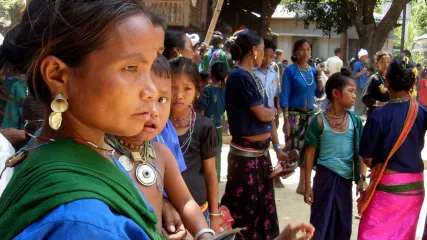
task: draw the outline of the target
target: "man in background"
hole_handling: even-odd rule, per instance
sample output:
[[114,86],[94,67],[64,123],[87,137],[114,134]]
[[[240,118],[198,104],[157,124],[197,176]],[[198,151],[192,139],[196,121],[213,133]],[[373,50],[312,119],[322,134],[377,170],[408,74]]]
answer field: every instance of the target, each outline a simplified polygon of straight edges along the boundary
[[336,48],[334,51],[335,56],[328,58],[326,62],[325,63],[326,68],[324,69],[327,71],[329,71],[329,74],[332,75],[335,73],[340,72],[340,71],[343,66],[343,62],[342,57],[343,59],[344,54],[341,48]]
[[353,69],[353,73],[352,75],[356,82],[356,95],[355,112],[361,116],[365,114],[366,108],[366,107],[361,100],[363,90],[366,84],[367,78],[367,74],[368,70],[366,64],[367,64],[368,56],[368,51],[362,48],[358,53],[359,61],[355,62]]

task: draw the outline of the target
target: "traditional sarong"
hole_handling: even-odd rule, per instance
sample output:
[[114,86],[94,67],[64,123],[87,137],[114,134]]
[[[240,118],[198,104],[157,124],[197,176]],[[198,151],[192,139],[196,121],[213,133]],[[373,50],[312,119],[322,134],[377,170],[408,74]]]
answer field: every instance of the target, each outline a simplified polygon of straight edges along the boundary
[[289,109],[289,119],[291,131],[290,132],[290,136],[286,138],[286,145],[283,151],[287,152],[294,149],[298,150],[300,154],[299,164],[300,168],[304,166],[305,153],[306,149],[304,142],[304,134],[308,126],[314,115],[314,112],[305,112],[297,111],[294,109]]
[[[224,195],[220,204],[227,206],[234,220],[233,228],[241,228],[246,227],[247,229],[236,236],[236,239],[249,240],[271,240],[279,235],[279,227],[275,201],[275,194],[272,180],[267,178],[270,172],[271,162],[270,157],[267,150],[267,154],[259,157],[245,157],[230,153],[228,156],[228,179]],[[269,148],[270,144],[270,139],[263,141],[252,141],[234,136],[231,143],[242,148],[248,148],[260,150],[265,150]]]
[[321,165],[317,165],[313,188],[314,200],[311,210],[310,222],[316,229],[313,239],[316,240],[334,240],[339,239],[346,240],[350,239],[352,230],[352,179],[345,179],[336,173]]
[[415,239],[416,235],[416,228],[424,198],[424,192],[423,173],[398,173],[394,174],[384,174],[381,179],[378,185],[370,203],[366,209],[361,219],[358,237],[359,240],[376,239],[397,239],[402,240],[406,239],[411,240]]

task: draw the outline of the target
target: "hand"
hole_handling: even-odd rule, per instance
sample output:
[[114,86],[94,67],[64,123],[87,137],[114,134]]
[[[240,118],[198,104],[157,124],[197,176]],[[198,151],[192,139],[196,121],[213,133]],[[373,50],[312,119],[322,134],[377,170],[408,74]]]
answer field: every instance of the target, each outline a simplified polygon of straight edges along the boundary
[[12,145],[15,149],[19,149],[23,146],[20,146],[26,141],[25,132],[24,130],[20,130],[13,128],[7,128],[5,129],[1,129],[1,133]]
[[179,214],[169,200],[165,198],[163,198],[162,215],[163,225],[163,229],[166,229],[163,233],[167,239],[175,240],[176,239],[183,239],[187,234],[186,229],[185,229]]
[[311,186],[306,186],[304,197],[304,202],[308,204],[308,205],[312,205],[314,201],[314,194]]
[[363,74],[367,72],[367,68],[366,67],[362,69],[361,73]]
[[325,68],[324,64],[318,64],[316,68],[316,69],[318,76],[321,76],[322,72],[326,69]]
[[276,240],[307,240],[312,238],[314,234],[315,230],[313,226],[312,225],[308,223],[301,222],[299,223],[292,223],[290,224],[284,229]]
[[289,160],[288,154],[281,150],[282,149],[276,148],[275,147],[276,155],[277,157],[279,162],[283,162],[287,163]]
[[284,117],[283,133],[284,133],[286,137],[289,137],[290,135],[290,124],[289,119],[288,117]]
[[366,182],[361,179],[358,184],[356,190],[356,196],[362,195],[364,191],[364,182]]
[[210,216],[210,228],[216,232],[218,232],[219,231],[221,227],[220,226],[220,220],[219,216]]

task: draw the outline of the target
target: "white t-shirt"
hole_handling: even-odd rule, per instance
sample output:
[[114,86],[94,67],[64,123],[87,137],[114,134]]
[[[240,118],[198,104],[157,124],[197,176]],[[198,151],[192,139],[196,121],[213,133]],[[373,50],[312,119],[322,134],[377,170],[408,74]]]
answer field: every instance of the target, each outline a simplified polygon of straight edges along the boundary
[[[15,150],[9,141],[1,134],[0,135],[0,172],[3,171],[7,159],[15,153]],[[14,168],[6,168],[0,180],[0,197],[12,177],[14,170]]]
[[343,66],[343,61],[337,56],[333,56],[335,57],[328,58],[326,62],[325,61],[326,69],[330,72],[330,76],[331,75],[335,73],[340,72],[340,71]]

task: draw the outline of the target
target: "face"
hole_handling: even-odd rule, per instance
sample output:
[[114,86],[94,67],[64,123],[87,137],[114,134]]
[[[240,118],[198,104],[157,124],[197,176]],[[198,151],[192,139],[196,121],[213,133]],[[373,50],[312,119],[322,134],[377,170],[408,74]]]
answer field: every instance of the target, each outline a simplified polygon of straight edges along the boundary
[[257,56],[256,60],[254,57],[254,66],[256,67],[260,67],[262,63],[264,56],[264,43],[262,40],[261,42],[258,46],[254,47],[253,52],[257,52]]
[[158,91],[158,95],[155,100],[153,109],[150,120],[146,121],[143,130],[137,136],[122,139],[126,141],[140,146],[144,141],[149,141],[158,135],[163,129],[165,127],[169,117],[171,104],[171,79],[158,76],[152,72],[152,79],[155,86]]
[[172,83],[172,101],[171,112],[180,112],[184,110],[189,106],[192,105],[194,99],[196,95],[196,87],[190,77],[184,74],[180,75],[177,75],[173,76]]
[[88,129],[124,136],[131,136],[140,132],[144,127],[144,123],[149,120],[153,107],[154,100],[157,96],[157,92],[150,75],[150,68],[157,55],[158,47],[153,33],[155,29],[149,19],[142,15],[136,15],[123,20],[111,27],[111,33],[103,49],[97,50],[89,54],[81,66],[71,69],[69,78],[63,89],[58,89],[64,93],[69,103],[69,109],[64,113],[66,120],[77,122],[78,126],[84,126]]
[[280,61],[279,62],[283,61],[283,55],[279,55],[276,57],[276,61]]
[[364,57],[363,55],[360,59],[362,63],[366,63],[368,59],[368,57],[366,54]]
[[383,73],[387,72],[387,70],[391,62],[391,60],[390,56],[386,55],[382,57],[381,58],[376,64],[379,71]]
[[185,45],[183,49],[179,49],[179,53],[183,55],[183,57],[190,58],[188,59],[193,59],[194,55],[194,54],[191,41],[186,35],[185,37]]
[[274,58],[274,53],[273,49],[269,48],[264,50],[264,55],[263,64],[267,65],[267,66],[271,64],[273,62]]
[[[350,107],[354,106],[356,98],[356,85],[354,81],[349,81],[339,94],[339,96],[334,96],[337,97],[344,108],[352,108]],[[333,95],[335,95],[340,91],[337,89],[335,89],[333,90],[337,92]]]
[[301,44],[298,48],[294,54],[297,57],[298,61],[303,62],[307,62],[311,57],[311,45],[310,47],[309,43],[305,42],[306,43]]
[[286,68],[288,65],[288,61],[283,61],[285,62],[282,62],[283,67]]

